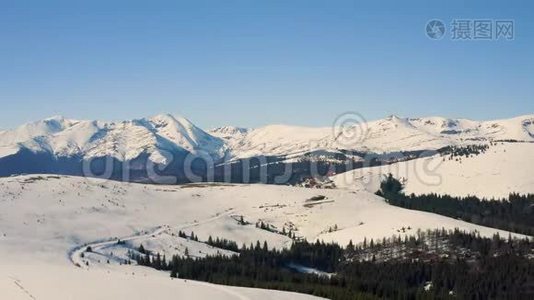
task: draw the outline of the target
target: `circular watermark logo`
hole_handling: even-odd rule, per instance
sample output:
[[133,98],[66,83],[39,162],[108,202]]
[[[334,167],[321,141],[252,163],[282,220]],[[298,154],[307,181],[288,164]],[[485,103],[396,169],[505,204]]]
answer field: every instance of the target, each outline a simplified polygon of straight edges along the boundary
[[347,112],[343,114],[338,116],[334,122],[332,127],[333,131],[333,135],[336,143],[339,147],[347,149],[352,149],[356,146],[361,143],[367,138],[368,128],[367,122],[363,116],[358,113],[354,112]]
[[428,21],[425,28],[426,34],[426,35],[431,39],[437,40],[442,39],[445,34],[445,26],[443,22],[440,20],[435,19]]

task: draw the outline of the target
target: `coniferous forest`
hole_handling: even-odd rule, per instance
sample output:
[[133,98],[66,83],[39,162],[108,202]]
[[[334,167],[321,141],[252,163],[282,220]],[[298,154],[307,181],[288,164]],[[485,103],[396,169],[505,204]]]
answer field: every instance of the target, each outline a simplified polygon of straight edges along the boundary
[[488,200],[479,198],[474,196],[462,197],[455,197],[447,195],[430,194],[424,195],[405,195],[403,192],[403,184],[398,180],[389,174],[381,184],[381,187],[377,194],[385,198],[389,204],[409,209],[425,211],[463,220],[472,223],[528,235],[534,235],[534,195],[530,194],[528,195],[510,194],[507,199]]
[[194,258],[187,255],[173,257],[168,262],[158,254],[131,250],[130,257],[139,264],[170,272],[172,278],[190,279],[228,285],[294,291],[334,299],[532,299],[534,295],[534,280],[533,243],[527,239],[522,240],[503,237],[483,238],[477,233],[465,233],[457,230],[449,232],[443,229],[423,232],[419,231],[413,236],[395,236],[376,241],[370,240],[354,246],[352,242],[346,247],[317,241],[312,243],[305,241],[295,242],[289,249],[273,250],[264,242],[242,247],[236,255],[229,256],[219,255],[202,258]]

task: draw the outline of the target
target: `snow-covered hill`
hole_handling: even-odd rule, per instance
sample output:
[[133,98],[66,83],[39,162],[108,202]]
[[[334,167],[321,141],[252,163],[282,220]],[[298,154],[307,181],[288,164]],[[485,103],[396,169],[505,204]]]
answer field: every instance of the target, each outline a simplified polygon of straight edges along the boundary
[[[230,254],[225,250],[215,248],[206,244],[209,236],[230,239],[240,244],[266,240],[271,247],[286,247],[293,241],[281,232],[291,230],[296,236],[312,240],[319,239],[347,244],[351,240],[358,242],[368,239],[413,234],[419,229],[446,228],[458,228],[469,231],[477,230],[485,237],[498,232],[505,237],[509,233],[425,212],[407,210],[386,204],[383,199],[365,191],[355,191],[346,189],[322,190],[270,185],[196,184],[176,186],[134,184],[77,177],[32,175],[0,179],[0,285],[2,296],[11,299],[69,299],[104,299],[115,298],[146,299],[148,290],[158,292],[151,298],[165,299],[170,295],[194,299],[313,299],[302,295],[226,287],[179,280],[171,280],[167,274],[136,266],[119,265],[126,257],[127,250],[143,246],[147,249],[170,256],[175,254],[197,256],[219,253]],[[178,237],[179,231],[198,236],[199,241]],[[260,221],[272,227],[271,231],[258,228],[254,225]],[[88,246],[92,246],[92,251],[81,255]],[[320,194],[322,200],[311,200]],[[246,224],[239,223],[242,216]]]
[[534,143],[497,143],[481,154],[468,157],[456,157],[452,159],[447,155],[443,156],[439,155],[391,164],[384,166],[357,169],[337,175],[332,178],[338,187],[343,187],[356,190],[366,190],[375,193],[379,188],[381,179],[390,173],[399,179],[405,179],[405,191],[409,193],[422,194],[434,193],[461,196],[474,195],[487,198],[499,198],[506,197],[511,193],[527,194],[534,193],[534,179],[531,168],[534,164]]
[[[298,236],[313,240],[317,239],[332,240],[345,243],[352,239],[357,242],[367,238],[380,238],[398,234],[397,229],[404,227],[418,228],[457,227],[468,230],[478,230],[484,234],[491,234],[497,230],[482,227],[433,214],[402,209],[386,204],[383,199],[365,191],[354,191],[342,189],[322,190],[270,185],[193,184],[180,186],[146,185],[73,177],[43,175],[35,176],[0,178],[0,257],[23,262],[25,255],[42,258],[46,261],[68,263],[67,253],[75,246],[114,237],[125,237],[152,231],[159,228],[157,241],[152,241],[153,246],[163,245],[179,252],[183,243],[190,243],[190,247],[200,247],[176,237],[177,231],[194,231],[200,240],[206,240],[211,235],[236,241],[239,245],[265,239],[272,247],[283,247],[292,241],[286,236],[259,229],[254,224],[259,221],[270,224],[279,231],[292,229]],[[319,194],[326,196],[322,201],[308,200]],[[238,221],[241,215],[250,225],[240,225]],[[338,229],[336,235],[328,232],[335,225]],[[149,235],[147,241],[155,236]]]
[[[483,143],[492,140],[507,140],[534,141],[534,115],[528,115],[505,120],[487,121],[480,122],[462,119],[448,119],[440,117],[416,118],[402,118],[393,116],[380,120],[353,125],[360,127],[354,131],[359,132],[359,136],[341,137],[349,140],[339,141],[339,134],[343,134],[342,129],[329,127],[318,128],[278,125],[271,125],[242,132],[236,132],[233,136],[225,135],[228,141],[228,147],[233,156],[242,158],[258,155],[288,155],[307,152],[319,149],[335,151],[339,149],[375,152],[379,153],[401,151],[426,150],[435,150],[445,146],[479,143]],[[350,125],[345,130],[351,130]],[[349,139],[354,138],[354,143]]]
[[294,293],[217,285],[187,280],[170,279],[168,275],[154,270],[133,266],[106,266],[88,271],[67,266],[61,266],[45,264],[29,260],[27,265],[2,264],[0,271],[0,295],[2,299],[17,300],[37,299],[44,300],[72,299],[83,300],[96,300],[119,299],[139,300],[150,299],[158,300],[175,299],[208,300],[214,299],[221,300],[317,300],[321,298]]

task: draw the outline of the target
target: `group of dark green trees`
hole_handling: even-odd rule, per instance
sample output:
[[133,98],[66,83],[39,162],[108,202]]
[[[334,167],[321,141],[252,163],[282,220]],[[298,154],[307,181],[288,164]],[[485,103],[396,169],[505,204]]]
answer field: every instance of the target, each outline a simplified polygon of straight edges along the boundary
[[524,234],[529,235],[534,235],[534,195],[530,194],[528,195],[510,194],[507,199],[491,199],[493,200],[481,199],[475,196],[461,197],[455,197],[447,195],[430,194],[426,195],[407,195],[402,192],[404,185],[390,174],[381,182],[380,189],[376,194],[385,198],[389,204],[405,208],[426,211],[438,214],[476,224]]
[[206,242],[208,245],[221,249],[237,252],[239,251],[239,248],[236,242],[227,239],[217,238],[213,239],[210,235],[208,239]]
[[525,195],[512,194],[506,199],[482,199],[475,196],[457,197],[446,195],[431,194],[421,195],[406,195],[403,191],[403,184],[390,174],[382,181],[380,189],[377,194],[385,198],[389,204],[405,208],[430,212],[462,220],[476,224],[505,230],[528,235],[534,235],[534,194]]
[[255,226],[256,226],[256,228],[268,231],[274,233],[286,236],[292,239],[297,239],[296,234],[290,229],[286,230],[284,226],[281,231],[275,228],[269,224],[262,221],[258,221]]
[[[219,255],[196,258],[185,256],[174,256],[168,262],[156,253],[148,254],[131,253],[131,258],[140,264],[171,272],[171,277],[196,280],[220,284],[292,291],[340,300],[357,299],[525,299],[534,297],[534,263],[528,256],[532,254],[533,244],[527,239],[521,240],[501,237],[485,238],[476,233],[466,233],[459,231],[434,230],[402,239],[397,237],[355,245],[351,242],[347,248],[318,241],[314,243],[303,241],[294,242],[290,248],[279,250],[270,249],[266,242],[242,247],[237,254],[229,256]],[[387,252],[401,254],[386,256]],[[368,253],[374,253],[370,259]]]
[[489,149],[489,145],[480,144],[482,145],[453,146],[444,147],[438,150],[441,156],[448,156],[450,160],[460,157],[466,157],[475,156],[484,153]]

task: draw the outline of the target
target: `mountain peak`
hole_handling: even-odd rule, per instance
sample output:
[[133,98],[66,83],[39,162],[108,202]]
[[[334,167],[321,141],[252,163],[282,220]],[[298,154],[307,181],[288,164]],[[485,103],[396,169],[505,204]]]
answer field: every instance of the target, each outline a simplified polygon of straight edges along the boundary
[[147,119],[144,119],[156,124],[165,126],[171,123],[174,127],[175,126],[181,127],[187,130],[194,130],[199,129],[198,127],[194,125],[191,121],[184,117],[179,115],[170,114],[166,113],[167,114],[159,114],[151,117]]
[[36,136],[41,135],[45,135],[59,132],[73,125],[77,121],[67,119],[62,116],[51,116],[53,117],[46,118],[42,120],[27,123],[17,128],[16,131],[28,133],[26,134]]
[[43,119],[43,121],[64,121],[67,119],[64,116],[60,115],[56,115]]
[[398,121],[405,120],[405,118],[402,118],[397,115],[393,114],[391,115],[389,115],[386,119],[390,121]]
[[152,121],[158,121],[173,122],[177,121],[177,117],[171,114],[167,113],[161,113],[163,114],[158,114],[144,119],[148,119]]

